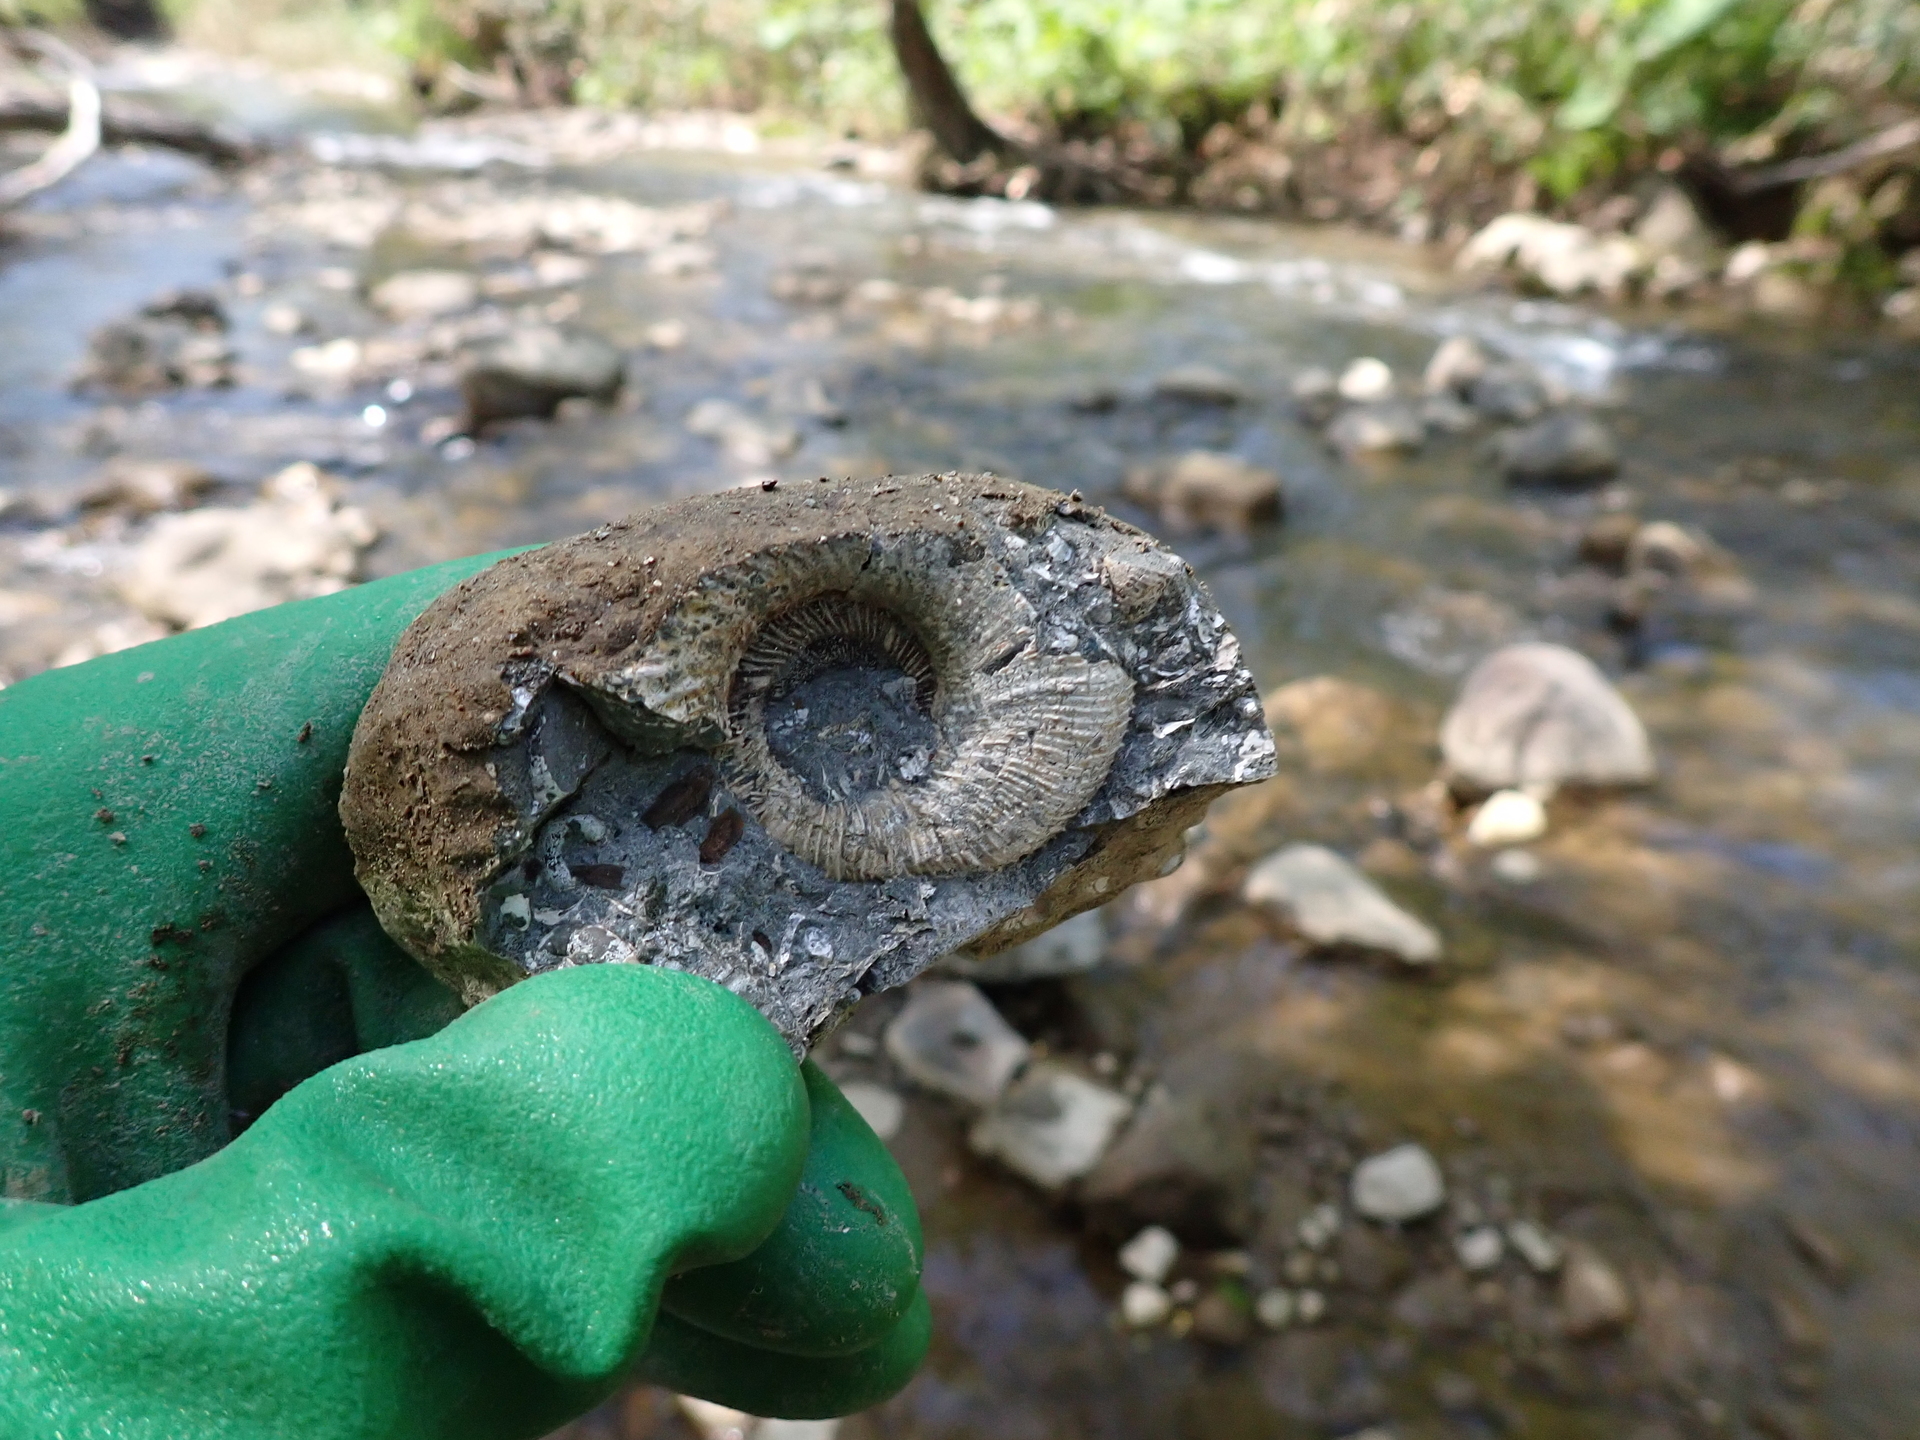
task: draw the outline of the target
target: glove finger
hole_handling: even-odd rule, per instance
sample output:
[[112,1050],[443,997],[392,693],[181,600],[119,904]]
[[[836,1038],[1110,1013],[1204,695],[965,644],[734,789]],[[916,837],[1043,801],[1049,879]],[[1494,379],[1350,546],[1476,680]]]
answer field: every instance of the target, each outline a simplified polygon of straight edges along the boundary
[[649,1347],[637,1370],[638,1379],[760,1416],[793,1419],[823,1419],[855,1413],[881,1403],[904,1387],[924,1358],[932,1335],[932,1316],[924,1293],[916,1291],[904,1314],[881,1341],[855,1354],[826,1358],[810,1358],[762,1350],[703,1331],[662,1311]]
[[917,1294],[923,1246],[918,1214],[906,1181],[884,1144],[818,1066],[802,1067],[811,1109],[810,1146],[800,1184],[773,1235],[744,1260],[683,1273],[668,1284],[662,1296],[662,1310],[692,1326],[743,1345],[799,1356],[847,1356],[869,1348],[893,1331]]
[[299,1085],[223,1152],[185,1171],[0,1232],[0,1435],[112,1435],[130,1440],[361,1440],[374,1434],[506,1440],[543,1433],[611,1391],[645,1347],[666,1277],[693,1264],[723,1264],[746,1256],[776,1228],[804,1166],[810,1106],[784,1041],[752,1007],[708,981],[648,967],[603,965],[536,976],[479,1006],[432,1038],[348,1060]]

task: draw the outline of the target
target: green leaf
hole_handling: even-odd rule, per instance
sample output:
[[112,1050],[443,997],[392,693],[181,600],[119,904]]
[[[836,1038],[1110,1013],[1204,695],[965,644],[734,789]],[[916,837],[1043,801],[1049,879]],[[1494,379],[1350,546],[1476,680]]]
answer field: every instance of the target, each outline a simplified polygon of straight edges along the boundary
[[1616,63],[1589,71],[1556,113],[1555,122],[1560,128],[1576,131],[1593,129],[1607,122],[1618,109],[1625,97],[1633,68],[1631,63]]
[[1704,32],[1737,4],[1739,0],[1667,0],[1653,14],[1635,42],[1635,54],[1642,63],[1663,57]]

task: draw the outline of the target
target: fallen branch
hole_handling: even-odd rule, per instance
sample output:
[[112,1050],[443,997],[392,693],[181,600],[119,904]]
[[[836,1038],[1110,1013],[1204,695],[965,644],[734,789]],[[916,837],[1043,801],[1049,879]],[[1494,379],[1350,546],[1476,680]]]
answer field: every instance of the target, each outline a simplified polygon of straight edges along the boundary
[[10,38],[14,49],[52,60],[68,73],[68,105],[64,129],[39,159],[0,177],[0,207],[13,207],[64,179],[96,152],[101,144],[101,97],[88,61],[61,41],[37,32],[23,32]]
[[1738,193],[1752,194],[1843,173],[1871,161],[1920,145],[1920,118],[1912,118],[1894,125],[1854,144],[1823,154],[1732,173],[1731,187]]
[[[115,97],[104,97],[101,118],[101,138],[104,145],[143,144],[194,155],[218,166],[231,168],[257,156],[260,147],[250,138],[226,126],[208,124],[132,104]],[[0,131],[27,132],[59,132],[66,124],[69,108],[31,97],[0,97]]]

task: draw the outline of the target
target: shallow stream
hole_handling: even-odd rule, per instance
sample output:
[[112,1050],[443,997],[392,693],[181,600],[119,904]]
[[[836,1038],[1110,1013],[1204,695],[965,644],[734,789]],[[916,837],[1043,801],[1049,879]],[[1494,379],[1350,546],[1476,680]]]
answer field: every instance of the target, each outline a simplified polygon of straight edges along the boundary
[[[1920,351],[1848,335],[1548,304],[1472,287],[1408,249],[1356,234],[1237,220],[934,198],[803,155],[737,154],[721,145],[467,171],[320,163],[291,151],[236,179],[160,152],[108,153],[30,210],[0,256],[0,663],[9,679],[152,632],[114,586],[142,522],[75,518],[74,500],[114,456],[199,462],[235,497],[293,460],[318,462],[380,529],[366,574],[573,533],[661,498],[765,479],[984,468],[1072,491],[1154,527],[1117,495],[1128,466],[1198,448],[1231,452],[1283,476],[1286,521],[1245,535],[1174,535],[1237,629],[1261,688],[1331,673],[1387,696],[1357,745],[1295,744],[1281,779],[1210,835],[1218,883],[1166,932],[1116,906],[1110,962],[1078,979],[994,990],[1009,1019],[1049,1048],[1194,1097],[1249,1150],[1250,1200],[1222,1248],[1245,1252],[1251,1289],[1284,1266],[1311,1205],[1340,1198],[1354,1159],[1412,1138],[1441,1158],[1454,1197],[1448,1214],[1402,1235],[1349,1228],[1317,1272],[1326,1318],[1230,1346],[1118,1327],[1113,1233],[968,1155],[960,1111],[918,1095],[894,1144],[924,1209],[938,1338],[926,1372],[896,1401],[841,1428],[843,1438],[1342,1437],[1380,1424],[1396,1437],[1912,1437],[1920,1432]],[[1437,720],[1473,660],[1515,638],[1559,639],[1600,660],[1649,727],[1662,773],[1645,792],[1555,800],[1532,881],[1501,880],[1430,791]],[[1473,333],[1596,406],[1622,440],[1622,474],[1598,491],[1516,492],[1488,461],[1484,429],[1399,458],[1343,461],[1294,413],[1292,377],[1373,354],[1411,378],[1449,334]],[[498,276],[496,309],[526,306],[597,331],[630,355],[624,401],[437,445],[459,403],[423,324],[390,324],[361,298],[385,274],[430,263]],[[1432,975],[1304,954],[1230,899],[1234,867],[1294,838],[1341,848],[1442,933],[1449,959]],[[239,383],[128,401],[69,389],[91,332],[177,285],[218,291],[232,319]],[[521,279],[529,247],[479,225],[460,243],[394,223],[395,206],[438,195],[472,215],[527,197],[610,195],[682,216],[666,242],[590,257],[583,278],[551,286]],[[1554,1330],[1550,1286],[1515,1260],[1469,1275],[1448,1236],[1481,1220],[1522,1216],[1602,1252],[1632,1287],[1635,1317],[1619,1334],[1576,1343]],[[1718,543],[1740,584],[1660,598],[1636,631],[1608,622],[1611,580],[1576,557],[1582,528],[1610,510],[1687,524]],[[341,127],[343,109],[187,72],[189,101],[240,96],[243,119],[291,134]],[[1193,363],[1230,375],[1240,402],[1199,406],[1153,397],[1155,377]],[[685,1422],[641,1396],[581,1424],[580,1436],[668,1434]],[[328,379],[291,355],[345,336],[363,341],[362,367]],[[825,1057],[843,1078],[896,1079],[858,1041]],[[273,305],[298,307],[310,333],[273,333]],[[736,407],[695,435],[683,422],[710,400]],[[383,370],[374,341],[409,336]],[[877,1034],[887,1001],[851,1029]]]

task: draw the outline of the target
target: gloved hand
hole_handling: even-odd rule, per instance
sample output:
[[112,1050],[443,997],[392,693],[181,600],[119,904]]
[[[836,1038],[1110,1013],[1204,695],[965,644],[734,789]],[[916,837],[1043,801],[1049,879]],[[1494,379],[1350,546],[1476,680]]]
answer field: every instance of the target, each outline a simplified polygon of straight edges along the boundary
[[917,1216],[897,1166],[844,1099],[744,1002],[703,980],[646,967],[596,966],[529,979],[469,1013],[381,934],[358,891],[334,809],[351,728],[401,630],[435,595],[496,557],[480,557],[265,612],[32,679],[0,694],[0,1436],[218,1440],[534,1436],[593,1405],[630,1373],[759,1413],[820,1417],[867,1406],[904,1384],[928,1341]]

